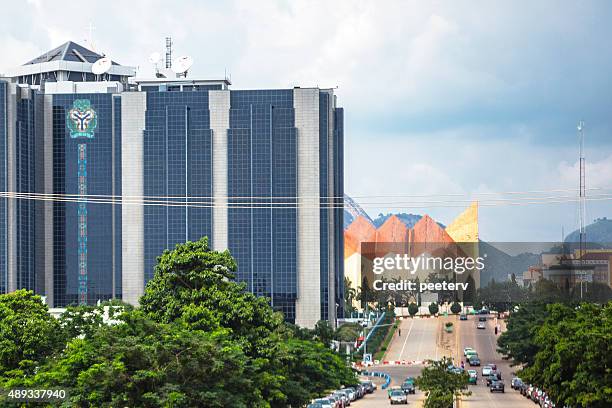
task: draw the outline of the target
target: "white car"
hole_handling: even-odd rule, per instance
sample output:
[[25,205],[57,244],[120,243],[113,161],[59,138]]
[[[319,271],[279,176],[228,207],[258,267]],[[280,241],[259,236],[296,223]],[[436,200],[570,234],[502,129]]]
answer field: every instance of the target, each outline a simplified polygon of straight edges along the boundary
[[473,348],[469,347],[465,347],[464,350],[464,356],[467,356],[468,352],[471,351],[476,351]]
[[333,404],[331,400],[327,399],[316,399],[314,402],[321,404],[321,408],[333,408]]
[[493,370],[492,371],[492,367],[485,365],[482,369],[482,376],[487,376],[491,374]]
[[478,322],[477,327],[479,329],[485,329],[485,327],[486,327],[484,322]]
[[390,395],[390,403],[391,405],[398,404],[408,404],[408,402],[406,394],[401,390],[393,390]]

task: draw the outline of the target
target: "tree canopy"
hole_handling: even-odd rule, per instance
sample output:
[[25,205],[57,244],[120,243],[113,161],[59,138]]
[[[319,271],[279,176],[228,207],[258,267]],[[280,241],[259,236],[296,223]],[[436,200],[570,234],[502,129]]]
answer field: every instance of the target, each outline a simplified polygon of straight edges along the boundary
[[288,326],[280,313],[274,311],[267,300],[247,292],[244,285],[234,281],[235,262],[229,253],[209,250],[207,239],[177,245],[173,251],[166,251],[159,257],[154,276],[147,286],[139,308],[123,307],[72,307],[59,320],[51,316],[39,297],[26,290],[0,296],[0,386],[61,387],[69,389],[69,398],[63,406],[206,407],[272,407],[301,406],[326,391],[356,382],[355,374],[328,345],[335,333],[327,322],[318,324],[316,331]]

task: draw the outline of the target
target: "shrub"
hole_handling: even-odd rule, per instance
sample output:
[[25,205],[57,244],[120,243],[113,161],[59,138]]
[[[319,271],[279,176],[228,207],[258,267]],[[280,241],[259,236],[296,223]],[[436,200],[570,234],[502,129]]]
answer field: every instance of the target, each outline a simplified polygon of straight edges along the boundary
[[439,307],[437,303],[430,303],[428,307],[430,314],[433,315],[437,314],[439,310]]
[[461,308],[462,309],[460,304],[456,302],[454,302],[451,306],[451,308],[450,309],[453,314],[457,314],[461,312]]

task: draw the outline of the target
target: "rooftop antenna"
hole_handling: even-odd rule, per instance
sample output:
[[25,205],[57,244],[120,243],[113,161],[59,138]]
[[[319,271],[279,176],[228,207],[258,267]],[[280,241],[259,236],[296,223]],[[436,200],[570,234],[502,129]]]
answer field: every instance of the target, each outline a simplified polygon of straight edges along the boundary
[[154,52],[150,54],[149,58],[149,62],[153,64],[154,66],[155,73],[156,77],[159,77],[159,70],[158,65],[161,61],[161,56],[159,52]]
[[103,75],[109,71],[112,65],[112,62],[110,58],[105,56],[97,60],[92,66],[92,71],[97,77],[97,78],[101,75]]
[[171,69],[175,73],[178,78],[182,77],[186,78],[188,71],[193,65],[193,58],[189,56],[180,56],[173,61]]
[[171,37],[166,37],[166,48],[165,63],[165,67],[166,69],[170,69],[172,65],[172,41]]
[[88,32],[88,36],[87,43],[91,50],[95,51],[95,48],[93,42],[93,32],[95,29],[95,27],[91,21],[90,21],[87,28]]
[[584,262],[583,258],[585,253],[586,230],[585,226],[586,208],[585,164],[584,147],[584,121],[580,120],[577,126],[577,130],[579,142],[579,220],[580,227],[579,232],[579,251],[581,272],[580,289],[580,294],[581,300],[583,295],[583,266]]

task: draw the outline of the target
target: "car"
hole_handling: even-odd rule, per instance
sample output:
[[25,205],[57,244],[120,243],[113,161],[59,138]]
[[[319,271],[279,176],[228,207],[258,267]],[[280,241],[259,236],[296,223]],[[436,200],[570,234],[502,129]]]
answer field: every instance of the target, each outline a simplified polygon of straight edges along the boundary
[[460,313],[460,319],[461,321],[465,321],[469,319],[468,318],[466,314],[462,313],[461,315]]
[[477,356],[473,356],[468,359],[468,362],[470,366],[480,366],[481,363],[478,357]]
[[310,404],[308,404],[306,408],[324,408],[322,404],[318,402],[314,402]]
[[332,395],[327,396],[327,400],[328,399],[333,402],[334,405],[332,406],[335,408],[343,408],[344,403],[343,402],[339,396],[334,394],[330,394]]
[[476,370],[470,369],[472,370],[467,370],[468,376],[469,374],[468,383],[473,384],[477,384],[478,375]]
[[517,390],[519,389],[522,384],[522,380],[518,377],[513,377],[511,380],[511,388]]
[[484,322],[479,322],[477,325],[477,329],[485,329],[486,327]]
[[411,377],[407,377],[404,382],[413,383],[414,385],[415,379],[415,378],[410,376]]
[[468,350],[466,354],[465,355],[467,359],[468,359],[474,356],[477,357],[478,357],[478,353],[475,350],[471,349],[473,350]]
[[376,386],[372,381],[368,380],[364,381],[362,383],[366,392],[366,393],[370,394],[373,393],[376,388]]
[[482,376],[486,376],[490,375],[493,370],[493,369],[490,365],[486,365],[482,368],[481,372]]
[[406,394],[401,390],[393,390],[390,395],[389,400],[390,398],[390,403],[391,405],[400,404],[408,404],[408,400]]
[[475,350],[471,347],[465,347],[464,350],[464,356],[468,356],[467,355],[469,351],[474,351],[475,353]]
[[414,383],[415,382],[409,382],[407,381],[402,384],[401,388],[404,392],[406,394],[415,394],[416,390]]
[[485,316],[479,316],[478,321],[481,322],[485,322],[487,321],[487,317]]
[[341,399],[343,403],[344,407],[350,406],[350,399],[348,393],[341,390],[338,390],[333,393],[333,394],[339,396]]
[[496,392],[500,392],[505,393],[504,387],[505,387],[503,382],[498,380],[495,380],[491,382],[490,387],[490,391],[491,393]]
[[317,399],[313,402],[321,404],[321,408],[334,408],[335,403],[330,400],[326,398],[320,398],[322,399]]
[[486,377],[486,381],[488,387],[493,381],[501,380],[501,373],[500,373],[493,371],[487,376]]
[[355,401],[357,399],[357,395],[355,390],[351,388],[345,388],[341,390],[347,392],[349,397],[351,401]]
[[401,391],[401,387],[399,386],[391,386],[393,387],[389,387],[387,393],[388,391],[388,397],[390,400],[392,392],[397,391]]

